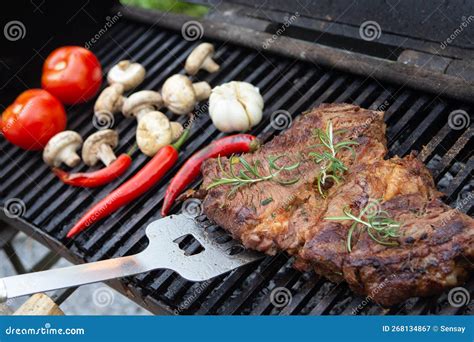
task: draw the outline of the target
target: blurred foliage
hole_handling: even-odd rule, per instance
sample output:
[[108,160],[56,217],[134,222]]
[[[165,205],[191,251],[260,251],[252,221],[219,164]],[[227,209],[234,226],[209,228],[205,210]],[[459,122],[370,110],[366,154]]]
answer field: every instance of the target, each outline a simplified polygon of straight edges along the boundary
[[202,5],[187,3],[182,1],[170,0],[121,0],[121,4],[140,7],[148,9],[153,9],[161,11],[179,13],[199,17],[204,16],[208,12],[208,8]]

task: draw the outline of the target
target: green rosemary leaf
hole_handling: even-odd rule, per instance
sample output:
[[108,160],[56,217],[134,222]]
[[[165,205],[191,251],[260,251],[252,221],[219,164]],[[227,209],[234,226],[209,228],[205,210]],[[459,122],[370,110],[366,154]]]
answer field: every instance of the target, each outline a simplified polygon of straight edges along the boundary
[[[299,178],[285,179],[278,178],[278,176],[281,171],[290,171],[294,170],[300,166],[300,162],[289,165],[284,165],[280,166],[276,165],[276,161],[286,155],[280,155],[278,156],[271,156],[267,158],[268,165],[270,170],[268,175],[262,175],[259,170],[260,160],[257,160],[250,164],[244,157],[236,157],[232,156],[228,159],[230,160],[229,173],[226,172],[219,157],[218,158],[218,165],[221,173],[226,176],[219,179],[215,179],[207,187],[208,190],[214,187],[222,185],[232,185],[232,187],[228,193],[228,197],[234,196],[240,187],[245,185],[263,181],[272,180],[279,184],[286,185],[290,185],[299,181]],[[244,167],[237,172],[236,174],[235,165],[240,164]]]
[[393,240],[399,237],[399,229],[402,224],[390,218],[386,211],[378,210],[378,212],[368,218],[366,214],[370,209],[372,211],[374,207],[379,208],[379,202],[375,201],[370,203],[360,210],[360,212],[358,216],[353,215],[351,209],[348,207],[344,207],[343,210],[344,216],[325,217],[325,220],[338,221],[352,220],[353,222],[348,232],[346,245],[349,252],[352,252],[352,238],[354,231],[358,228],[366,231],[370,238],[381,245],[390,246],[397,246],[398,242]]
[[279,179],[275,179],[275,180],[278,184],[285,185],[291,185],[297,183],[299,180],[299,178],[293,178],[295,179],[285,180]]
[[282,169],[286,171],[291,171],[297,169],[299,167],[301,163],[299,162],[295,163],[293,165],[287,166],[286,166]]

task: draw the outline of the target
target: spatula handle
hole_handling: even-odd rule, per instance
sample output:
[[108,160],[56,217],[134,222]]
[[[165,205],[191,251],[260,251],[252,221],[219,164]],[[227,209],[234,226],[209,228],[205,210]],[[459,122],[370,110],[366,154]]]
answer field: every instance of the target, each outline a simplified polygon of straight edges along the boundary
[[9,299],[30,294],[49,291],[93,283],[118,278],[134,275],[140,273],[150,271],[149,263],[145,262],[147,257],[145,252],[134,255],[68,267],[12,276],[0,279],[0,302],[4,302]]

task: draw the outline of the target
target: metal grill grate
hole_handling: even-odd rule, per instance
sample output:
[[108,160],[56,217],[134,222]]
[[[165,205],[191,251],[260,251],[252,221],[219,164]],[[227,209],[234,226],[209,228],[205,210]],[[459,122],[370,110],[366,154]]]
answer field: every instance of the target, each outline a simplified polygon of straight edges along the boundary
[[[199,79],[207,81],[213,86],[232,80],[248,81],[259,87],[265,101],[265,120],[251,132],[266,140],[278,133],[269,124],[270,114],[277,110],[286,110],[293,115],[324,102],[349,102],[368,108],[386,110],[390,155],[403,155],[414,149],[422,149],[421,158],[431,168],[440,189],[447,193],[447,203],[454,206],[458,197],[473,189],[472,127],[454,131],[448,124],[448,114],[455,109],[474,110],[462,104],[395,86],[389,85],[301,62],[242,48],[228,43],[214,42],[217,50],[216,60],[221,64],[221,71],[215,74],[198,74]],[[91,191],[69,187],[60,183],[43,163],[38,153],[24,152],[1,139],[1,204],[12,198],[22,199],[27,209],[18,225],[31,233],[39,233],[38,237],[65,256],[78,262],[92,261],[135,253],[145,245],[144,226],[158,218],[166,184],[182,163],[194,152],[222,134],[215,130],[204,108],[195,122],[191,138],[181,153],[179,162],[163,180],[144,196],[114,214],[70,243],[64,239],[66,232],[90,205],[116,188],[119,182]],[[363,298],[356,297],[344,284],[333,284],[312,274],[303,274],[293,270],[286,254],[263,259],[259,264],[237,270],[228,275],[203,283],[192,283],[182,279],[171,271],[156,271],[123,280],[125,286],[136,299],[153,311],[187,314],[351,314],[352,309],[363,302]],[[141,89],[158,89],[168,76],[181,72],[185,58],[197,43],[187,42],[177,33],[156,27],[151,27],[122,19],[92,48],[102,62],[105,72],[120,59],[129,58],[141,63],[147,68],[147,77]],[[370,303],[364,307],[360,314],[417,314],[434,313],[447,314],[472,313],[472,306],[459,309],[449,306],[445,294],[438,298],[412,299],[399,306],[386,310]],[[69,128],[78,131],[84,138],[95,131],[92,122],[92,103],[69,108]],[[115,127],[120,135],[119,153],[124,152],[133,144],[136,122],[116,116]],[[292,291],[292,301],[279,309],[270,302],[270,292],[277,287],[284,287]],[[133,165],[121,180],[127,179],[146,163],[147,157],[135,152]],[[473,200],[462,210],[472,215]],[[474,286],[472,279],[467,286],[472,293]],[[183,123],[185,117],[173,117]],[[56,242],[65,243],[66,249]],[[82,165],[78,170],[86,171]]]

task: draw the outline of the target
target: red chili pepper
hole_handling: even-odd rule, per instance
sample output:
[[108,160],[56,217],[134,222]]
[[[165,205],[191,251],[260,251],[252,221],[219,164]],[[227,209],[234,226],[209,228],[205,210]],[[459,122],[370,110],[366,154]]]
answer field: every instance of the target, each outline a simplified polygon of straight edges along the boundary
[[226,156],[237,153],[241,153],[253,151],[259,147],[259,143],[255,136],[247,134],[235,134],[237,135],[227,136],[214,141],[203,149],[197,152],[187,160],[171,181],[166,191],[161,213],[163,217],[167,215],[178,195],[194,180],[199,176],[202,163],[207,159],[211,158],[215,158],[219,156]]
[[189,129],[185,129],[182,135],[174,144],[163,147],[157,153],[146,165],[131,178],[116,189],[92,207],[75,225],[68,233],[66,237],[70,238],[82,231],[91,225],[114,212],[118,209],[134,200],[144,193],[157,183],[176,162],[179,156],[178,151],[189,135]]
[[66,184],[78,187],[84,187],[88,188],[97,187],[109,183],[124,173],[130,166],[132,162],[130,155],[126,154],[121,154],[120,156],[106,167],[93,172],[77,173],[73,173],[71,174],[59,168],[53,168],[52,170],[61,181]]

